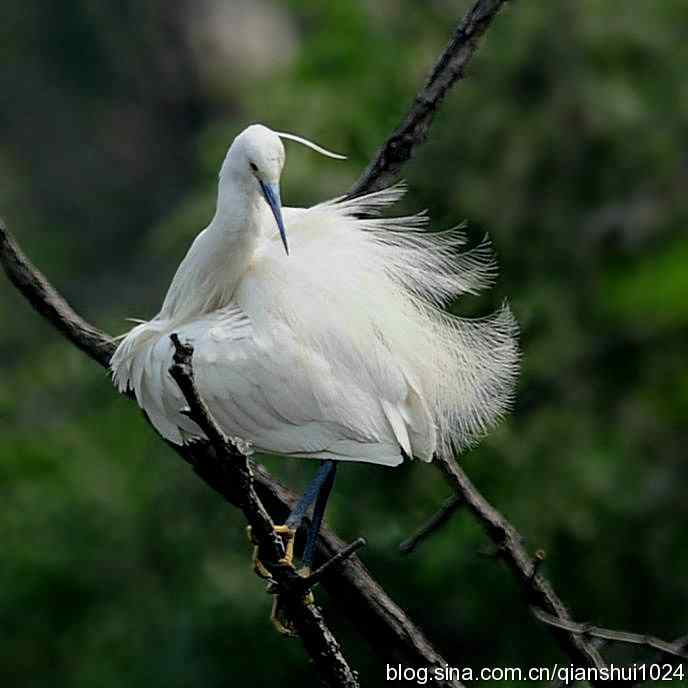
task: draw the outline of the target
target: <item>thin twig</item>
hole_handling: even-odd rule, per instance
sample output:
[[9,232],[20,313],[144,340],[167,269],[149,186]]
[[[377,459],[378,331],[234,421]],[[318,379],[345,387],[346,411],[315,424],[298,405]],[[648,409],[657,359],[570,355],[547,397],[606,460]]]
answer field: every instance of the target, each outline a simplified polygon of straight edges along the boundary
[[578,635],[601,639],[614,642],[644,646],[655,650],[661,653],[683,659],[688,659],[688,652],[686,652],[683,638],[671,643],[652,636],[608,629],[588,623],[581,623],[554,617],[540,609],[532,606],[531,611],[540,621],[546,624]]
[[468,12],[456,28],[451,39],[435,65],[425,84],[416,96],[411,106],[399,126],[385,142],[348,194],[349,198],[384,188],[392,183],[405,163],[410,159],[415,151],[426,139],[436,111],[453,85],[465,77],[466,68],[477,51],[481,39],[507,0],[478,0]]
[[680,650],[684,652],[688,651],[688,634],[681,636],[676,639],[671,644]]
[[[668,655],[661,651],[655,651],[652,657],[640,662],[636,662],[631,666],[638,667],[656,665],[662,663],[663,665],[670,664],[674,666],[685,663],[685,658],[681,656]],[[688,634],[677,638],[670,644],[680,652],[688,652]],[[640,680],[632,684],[630,688],[637,688],[644,685],[647,685],[648,681],[641,678]],[[649,673],[645,672],[644,675],[647,677]]]
[[399,545],[399,549],[402,554],[409,554],[413,552],[419,544],[428,538],[450,520],[455,511],[460,507],[463,501],[459,495],[452,495],[447,499],[433,516],[413,534]]
[[366,546],[367,542],[365,538],[359,537],[350,544],[340,550],[326,561],[312,573],[303,580],[305,589],[309,589],[316,585],[322,578],[325,575],[335,567],[340,565],[356,553],[361,548]]

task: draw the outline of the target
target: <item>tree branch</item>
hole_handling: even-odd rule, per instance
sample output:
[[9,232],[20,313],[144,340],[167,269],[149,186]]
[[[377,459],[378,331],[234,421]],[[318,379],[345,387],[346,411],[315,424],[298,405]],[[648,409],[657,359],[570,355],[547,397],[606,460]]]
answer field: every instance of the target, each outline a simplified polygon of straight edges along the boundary
[[425,84],[416,96],[409,110],[398,127],[385,142],[347,195],[351,198],[389,186],[394,180],[403,166],[426,139],[436,111],[453,85],[465,77],[465,70],[479,47],[481,39],[507,0],[478,0],[456,28],[452,37],[433,69]]
[[[569,612],[550,584],[538,570],[543,557],[533,560],[522,544],[523,538],[513,525],[482,496],[459,465],[454,461],[436,457],[433,462],[439,467],[448,483],[453,487],[471,513],[475,516],[497,548],[497,553],[506,563],[517,581],[528,604],[541,609],[562,623],[567,624],[572,622]],[[564,652],[578,665],[599,668],[604,667],[605,663],[596,647],[579,634],[569,629],[549,625]]]
[[[357,631],[367,638],[378,654],[385,647],[391,654],[410,666],[443,667],[447,663],[403,610],[391,600],[381,585],[373,578],[357,556],[353,556],[343,565],[328,573],[322,580],[322,585],[330,592],[332,602],[344,616],[355,622]],[[271,477],[263,466],[257,464],[254,470],[257,490],[261,498],[276,518],[287,517],[288,509],[296,503],[296,497],[278,481]],[[346,546],[330,529],[322,529],[318,544],[318,556],[321,561],[332,558]],[[456,680],[438,681],[434,685],[458,688],[462,684]]]
[[359,688],[358,679],[349,666],[336,639],[325,623],[319,609],[305,598],[307,591],[304,579],[298,575],[291,565],[285,566],[280,563],[285,554],[282,541],[275,531],[272,519],[255,492],[251,468],[248,462],[249,449],[244,442],[231,439],[219,428],[196,388],[192,363],[193,349],[191,345],[182,344],[176,334],[171,334],[175,352],[170,373],[180,388],[189,406],[187,415],[197,424],[208,439],[215,451],[213,456],[206,459],[215,463],[218,470],[227,472],[229,484],[233,485],[242,511],[260,548],[262,559],[276,585],[274,592],[279,593],[295,629],[313,662],[324,684],[333,688]]
[[607,629],[587,623],[580,623],[555,617],[534,606],[532,611],[536,618],[545,624],[568,631],[573,634],[615,642],[645,646],[666,655],[683,659],[688,659],[688,654],[685,647],[685,638],[680,638],[672,644],[652,636]]
[[368,544],[365,538],[359,537],[350,544],[344,547],[328,559],[307,577],[304,580],[304,589],[310,589],[316,585],[334,567],[339,565],[354,555],[356,551]]
[[196,388],[192,360],[194,348],[189,344],[182,344],[174,332],[170,337],[175,348],[172,365],[169,370],[170,374],[180,388],[189,407],[181,411],[197,424],[200,429],[208,439],[214,451],[206,454],[211,462],[215,463],[218,469],[231,473],[228,482],[236,491],[236,500],[252,529],[252,536],[260,542],[269,559],[276,568],[285,554],[283,543],[279,535],[275,533],[272,519],[255,492],[252,473],[248,460],[251,451],[249,446],[241,440],[230,439],[219,427],[214,420]]
[[461,506],[463,501],[461,495],[455,494],[446,499],[442,505],[434,515],[412,535],[401,543],[400,542],[399,549],[402,554],[411,554],[421,542],[428,538],[448,522],[453,514]]
[[104,367],[108,367],[110,359],[116,347],[113,339],[81,318],[32,263],[21,250],[18,244],[6,229],[0,217],[0,261],[8,278],[39,314],[44,317],[70,341],[92,359]]

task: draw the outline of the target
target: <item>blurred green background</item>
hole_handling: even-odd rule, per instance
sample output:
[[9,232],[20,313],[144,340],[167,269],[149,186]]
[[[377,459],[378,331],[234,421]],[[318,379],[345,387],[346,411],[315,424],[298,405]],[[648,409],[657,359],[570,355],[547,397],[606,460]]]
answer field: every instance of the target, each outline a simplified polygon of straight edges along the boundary
[[[672,638],[688,632],[688,429],[688,200],[688,4],[683,0],[559,0],[555,2],[514,2],[497,20],[464,82],[451,94],[436,120],[429,142],[403,171],[411,189],[403,209],[429,209],[438,228],[467,219],[472,241],[489,231],[499,255],[502,276],[491,294],[463,299],[456,308],[461,314],[483,314],[508,297],[522,326],[523,367],[515,411],[499,430],[461,459],[474,482],[548,557],[543,569],[579,620]],[[32,258],[83,315],[113,334],[125,331],[125,317],[152,317],[189,242],[212,216],[217,169],[233,136],[254,120],[303,135],[350,156],[346,164],[329,161],[290,144],[282,194],[288,205],[311,204],[346,191],[401,116],[469,2],[315,2],[126,0],[122,2],[5,0],[0,25],[0,212]],[[132,403],[115,395],[104,372],[56,335],[4,281],[0,289],[0,543],[0,685],[63,688],[314,685],[300,644],[277,637],[268,620],[271,600],[251,573],[243,522],[156,438]],[[448,491],[430,467],[411,464],[394,471],[363,465],[342,469],[327,519],[344,539],[366,535],[365,563],[452,663],[476,666],[535,666],[569,661],[528,612],[508,572],[479,553],[486,543],[477,525],[464,513],[412,557],[400,558],[396,545],[440,504]],[[383,685],[383,665],[347,622],[333,614],[331,621],[366,686]],[[313,463],[269,459],[268,466],[298,490],[314,471]],[[619,647],[610,656],[619,662],[644,656]]]

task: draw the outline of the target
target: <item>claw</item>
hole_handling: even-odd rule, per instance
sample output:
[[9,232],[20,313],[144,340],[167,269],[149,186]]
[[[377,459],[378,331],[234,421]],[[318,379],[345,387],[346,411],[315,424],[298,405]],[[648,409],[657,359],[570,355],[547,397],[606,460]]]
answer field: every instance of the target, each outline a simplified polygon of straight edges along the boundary
[[252,566],[255,573],[260,577],[268,581],[271,577],[268,571],[259,559],[259,549],[258,544],[253,535],[251,526],[250,525],[246,527],[246,532],[249,542],[253,545],[252,562]]
[[[274,594],[271,616],[271,622],[280,634],[290,637],[294,637],[298,635],[292,621],[287,616],[284,609],[282,600],[279,594]],[[285,554],[277,563],[283,566],[293,567],[294,549],[296,530],[284,524],[274,526],[274,531],[283,539]],[[247,526],[246,531],[249,542],[254,546],[252,560],[254,572],[260,577],[266,580],[271,580],[272,576],[259,557],[259,545],[253,536],[251,526]],[[297,573],[305,579],[311,574],[310,566],[304,566]],[[304,596],[304,603],[309,604],[314,604],[314,596],[310,590]]]
[[276,630],[281,634],[290,637],[297,637],[298,635],[292,621],[287,618],[282,603],[282,598],[278,595],[274,595],[271,615],[271,621]]
[[296,533],[296,530],[286,525],[274,525],[274,530],[278,535],[282,536],[285,548],[285,556],[278,561],[279,565],[292,566],[294,551],[294,545]]
[[[296,530],[286,525],[274,525],[274,532],[281,536],[284,544],[285,552],[285,556],[278,561],[279,566],[293,566],[294,549],[294,545]],[[252,560],[254,572],[260,577],[267,580],[271,579],[271,575],[259,558],[259,548],[258,544],[253,536],[251,526],[247,526],[246,530],[248,539],[254,546]]]
[[[271,620],[273,625],[280,634],[290,637],[297,637],[298,634],[293,623],[288,617],[285,612],[281,596],[275,593],[271,613]],[[315,603],[313,592],[309,591],[304,596],[304,604],[311,605]],[[298,572],[301,576],[303,569]]]

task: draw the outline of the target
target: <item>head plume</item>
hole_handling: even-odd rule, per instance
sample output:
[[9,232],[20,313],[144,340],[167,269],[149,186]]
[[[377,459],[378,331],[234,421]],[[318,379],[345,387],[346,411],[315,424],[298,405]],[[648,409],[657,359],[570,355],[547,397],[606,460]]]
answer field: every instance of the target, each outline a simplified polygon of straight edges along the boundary
[[319,153],[325,156],[341,160],[345,160],[347,157],[330,151],[304,138],[293,134],[282,132],[275,132],[280,138],[294,141],[306,146]]

